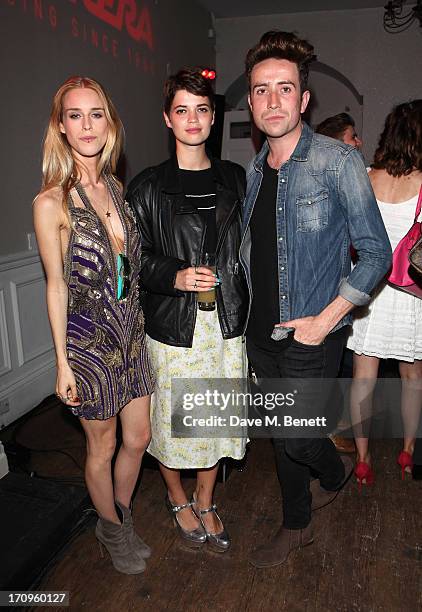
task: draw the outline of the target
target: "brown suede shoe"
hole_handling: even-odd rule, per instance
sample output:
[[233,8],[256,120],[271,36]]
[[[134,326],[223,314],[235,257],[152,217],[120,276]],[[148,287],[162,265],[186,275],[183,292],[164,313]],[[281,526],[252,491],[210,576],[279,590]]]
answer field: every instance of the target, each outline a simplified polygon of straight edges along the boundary
[[251,555],[249,560],[252,565],[258,568],[262,568],[275,566],[285,562],[292,551],[308,545],[313,542],[313,530],[311,522],[305,529],[288,529],[282,526],[269,543],[259,546]]
[[311,510],[313,511],[321,508],[331,503],[336,497],[348,480],[352,474],[354,465],[352,459],[349,457],[340,456],[345,468],[345,476],[339,488],[334,491],[329,491],[322,488],[318,479],[311,481],[310,485],[310,489],[312,496],[312,501]]
[[339,453],[356,453],[356,446],[354,440],[351,438],[345,438],[335,434],[331,434],[328,436],[334,444],[336,448]]

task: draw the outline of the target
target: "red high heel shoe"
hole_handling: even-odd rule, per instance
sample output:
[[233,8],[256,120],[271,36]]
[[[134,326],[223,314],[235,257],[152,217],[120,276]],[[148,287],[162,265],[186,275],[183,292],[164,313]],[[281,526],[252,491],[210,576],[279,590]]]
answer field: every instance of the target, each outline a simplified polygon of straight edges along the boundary
[[[360,460],[356,465],[354,470],[354,474],[357,478],[359,494],[363,483],[369,486],[373,485],[374,481],[374,472],[369,464]],[[365,479],[365,483],[361,482]]]
[[407,467],[410,468],[410,473],[413,467],[413,459],[411,454],[406,451],[402,450],[404,451],[401,451],[397,458],[397,462],[400,466],[401,468],[402,480],[404,480],[405,476],[405,472]]

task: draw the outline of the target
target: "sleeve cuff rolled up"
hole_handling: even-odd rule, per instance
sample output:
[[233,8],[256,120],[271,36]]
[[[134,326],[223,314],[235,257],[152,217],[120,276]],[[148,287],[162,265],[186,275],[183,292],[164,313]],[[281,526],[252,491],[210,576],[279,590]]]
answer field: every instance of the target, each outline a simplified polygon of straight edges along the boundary
[[345,277],[340,284],[339,291],[339,295],[356,306],[361,306],[367,304],[371,299],[370,295],[363,292],[351,286]]

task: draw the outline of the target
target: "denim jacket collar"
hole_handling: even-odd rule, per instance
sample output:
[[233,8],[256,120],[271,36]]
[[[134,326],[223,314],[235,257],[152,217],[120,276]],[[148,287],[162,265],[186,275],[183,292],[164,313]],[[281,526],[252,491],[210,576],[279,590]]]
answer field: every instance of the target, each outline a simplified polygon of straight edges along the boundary
[[[313,137],[313,130],[304,122],[302,122],[302,128],[301,135],[295,149],[290,158],[296,161],[308,161],[308,155],[311,145]],[[268,143],[266,140],[261,150],[256,157],[254,161],[254,166],[256,170],[262,172],[264,162],[268,154],[269,148]]]

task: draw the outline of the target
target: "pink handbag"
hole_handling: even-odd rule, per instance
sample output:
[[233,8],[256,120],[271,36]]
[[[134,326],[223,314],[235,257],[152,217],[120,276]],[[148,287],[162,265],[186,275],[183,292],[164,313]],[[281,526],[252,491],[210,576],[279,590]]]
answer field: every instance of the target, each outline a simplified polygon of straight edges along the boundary
[[406,292],[422,299],[422,276],[413,268],[409,265],[409,253],[422,235],[422,223],[417,220],[420,214],[422,206],[422,185],[421,185],[415,214],[414,223],[405,236],[400,240],[393,253],[393,260],[391,272],[387,278],[389,284],[395,288]]

